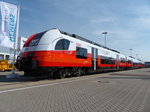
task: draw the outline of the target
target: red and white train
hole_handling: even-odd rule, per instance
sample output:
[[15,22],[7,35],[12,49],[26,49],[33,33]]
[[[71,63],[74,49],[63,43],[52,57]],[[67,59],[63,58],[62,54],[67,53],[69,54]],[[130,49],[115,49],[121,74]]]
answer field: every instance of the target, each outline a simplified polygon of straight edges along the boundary
[[96,43],[74,34],[70,34],[62,31],[58,29],[53,29],[32,35],[26,42],[22,50],[17,59],[16,66],[19,70],[23,70],[26,74],[24,75],[43,74],[47,75],[48,74],[54,77],[59,77],[72,76],[85,74],[93,72],[98,72],[112,70],[128,69],[145,67],[144,66],[144,62],[140,60],[121,54],[117,51],[104,47]]

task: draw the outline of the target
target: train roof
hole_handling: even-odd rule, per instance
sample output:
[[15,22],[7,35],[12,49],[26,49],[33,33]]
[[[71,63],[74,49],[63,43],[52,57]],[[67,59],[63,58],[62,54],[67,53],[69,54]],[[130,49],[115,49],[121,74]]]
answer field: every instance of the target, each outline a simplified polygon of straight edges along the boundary
[[110,50],[117,53],[121,53],[120,52],[113,49],[111,49],[107,47],[105,47],[99,44],[94,42],[82,37],[75,34],[71,34],[63,31],[62,30],[58,30],[61,31],[59,32],[65,35],[67,35],[80,40],[90,43],[103,48]]

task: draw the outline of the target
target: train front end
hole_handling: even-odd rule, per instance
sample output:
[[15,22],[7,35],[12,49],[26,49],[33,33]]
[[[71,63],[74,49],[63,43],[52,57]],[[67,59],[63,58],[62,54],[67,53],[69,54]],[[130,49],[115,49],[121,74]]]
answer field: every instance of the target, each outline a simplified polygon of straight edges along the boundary
[[30,74],[28,73],[32,70],[37,70],[38,68],[38,60],[35,59],[35,56],[36,48],[40,40],[44,34],[44,32],[36,34],[35,34],[30,37],[26,42],[23,47],[22,51],[20,53],[17,58],[16,64],[15,64],[17,69],[21,70],[19,71],[24,71],[26,76],[28,74]]
[[[17,69],[21,70],[19,71],[24,71],[24,75],[28,76],[32,75],[36,75],[40,74],[41,71],[46,71],[41,69],[44,69],[46,67],[47,61],[46,61],[48,57],[48,60],[51,60],[52,56],[49,51],[52,50],[52,45],[51,45],[54,35],[59,32],[56,30],[49,30],[44,32],[43,32],[32,35],[26,42],[23,47],[23,48],[17,58],[16,64],[15,64]],[[49,68],[48,70],[50,70]],[[50,64],[49,65],[50,67]]]

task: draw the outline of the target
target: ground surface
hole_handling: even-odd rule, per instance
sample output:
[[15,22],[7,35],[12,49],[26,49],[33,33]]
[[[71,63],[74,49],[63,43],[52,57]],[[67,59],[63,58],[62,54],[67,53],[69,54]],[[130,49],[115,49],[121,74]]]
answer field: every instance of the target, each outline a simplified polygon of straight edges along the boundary
[[[69,78],[57,80],[26,80],[24,78],[8,79],[5,78],[6,72],[1,72],[0,75],[0,112],[150,112],[150,69],[139,69],[135,70],[117,72],[105,73],[92,75],[80,77]],[[21,75],[24,73],[20,72],[18,73]]]

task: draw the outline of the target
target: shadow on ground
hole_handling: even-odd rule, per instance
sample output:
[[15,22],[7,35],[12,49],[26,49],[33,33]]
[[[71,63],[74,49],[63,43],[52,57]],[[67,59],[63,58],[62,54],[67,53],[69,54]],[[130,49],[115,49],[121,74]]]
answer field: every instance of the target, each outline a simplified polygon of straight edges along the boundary
[[43,80],[48,78],[45,77],[26,77],[22,76],[15,78],[6,78],[6,75],[0,75],[0,82],[25,82],[38,81]]
[[114,73],[112,74],[111,74],[107,77],[101,77],[99,78],[108,79],[137,79],[146,80],[150,80],[150,75],[134,74],[123,74],[115,73],[117,74]]

